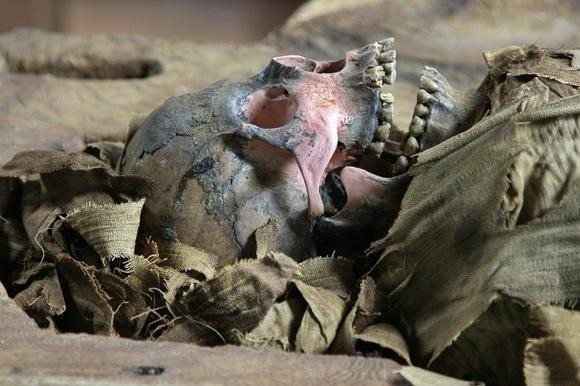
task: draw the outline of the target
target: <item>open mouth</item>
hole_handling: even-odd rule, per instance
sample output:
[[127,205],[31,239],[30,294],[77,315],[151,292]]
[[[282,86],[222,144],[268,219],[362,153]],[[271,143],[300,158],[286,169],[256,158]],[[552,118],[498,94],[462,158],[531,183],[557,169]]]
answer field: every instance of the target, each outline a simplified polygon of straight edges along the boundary
[[[401,138],[395,138],[391,135],[393,126],[393,110],[394,96],[379,82],[381,89],[379,95],[381,107],[376,115],[377,129],[372,143],[363,150],[359,149],[343,150],[351,156],[340,164],[329,164],[326,177],[320,189],[324,204],[325,211],[321,221],[334,220],[334,224],[344,224],[347,218],[354,216],[354,212],[367,210],[371,201],[386,201],[393,195],[398,196],[398,188],[394,187],[400,182],[405,185],[410,178],[398,178],[406,172],[418,153],[431,147],[457,132],[463,131],[448,115],[440,113],[451,106],[455,107],[456,115],[462,112],[458,100],[466,100],[465,96],[451,87],[446,79],[435,68],[425,67],[419,78],[416,102],[408,129]],[[395,70],[395,57],[394,52],[389,54],[381,53],[376,57],[388,77],[387,85],[391,85],[394,80]],[[466,115],[460,121],[471,122],[474,118]],[[366,72],[373,73],[382,72],[370,66]],[[380,59],[389,56],[389,60],[381,64]],[[336,152],[341,150],[340,144]],[[369,87],[377,86],[371,83]],[[332,159],[341,159],[336,156]]]
[[[328,217],[338,214],[347,204],[351,198],[357,195],[358,186],[344,186],[351,183],[352,178],[342,178],[345,170],[347,175],[353,175],[352,168],[370,171],[375,174],[384,176],[402,172],[404,170],[393,170],[386,158],[400,155],[399,143],[391,141],[390,133],[393,122],[393,112],[394,96],[385,88],[394,83],[396,76],[396,55],[391,38],[368,45],[360,50],[348,52],[346,58],[346,62],[364,62],[366,67],[362,72],[362,86],[367,88],[373,96],[369,102],[372,107],[367,106],[374,114],[367,126],[375,128],[372,142],[366,146],[356,143],[346,146],[339,137],[333,153],[318,181],[314,181],[319,189],[309,189],[309,196],[316,194],[316,198],[309,197],[310,201],[320,200],[324,211],[317,213],[310,211],[314,217]],[[310,181],[303,175],[307,186]]]
[[383,197],[382,188],[385,184],[380,178],[402,174],[407,168],[409,163],[400,143],[391,140],[390,135],[393,122],[394,97],[387,88],[394,83],[396,76],[396,56],[393,39],[385,39],[347,53],[344,60],[329,62],[320,62],[297,56],[276,57],[266,70],[260,75],[260,79],[276,79],[279,74],[291,74],[287,80],[270,83],[268,88],[260,89],[249,96],[243,108],[245,122],[239,132],[248,138],[258,138],[278,148],[289,151],[296,161],[308,195],[308,210],[312,220],[340,215],[344,209],[354,210],[375,197]]
[[374,43],[368,46],[373,54],[363,75],[367,87],[371,89],[374,95],[373,104],[379,108],[372,109],[376,112],[369,125],[376,127],[372,142],[364,148],[356,145],[348,149],[342,142],[338,142],[335,152],[326,168],[324,182],[320,184],[320,194],[324,207],[323,217],[332,217],[339,214],[347,205],[352,206],[354,201],[360,201],[361,196],[360,192],[372,190],[377,191],[376,187],[367,187],[368,183],[366,178],[353,178],[362,172],[367,171],[379,176],[389,176],[400,173],[404,170],[394,170],[392,160],[401,154],[399,143],[391,140],[390,135],[393,124],[394,98],[387,88],[394,83],[396,76],[396,54],[392,47],[392,40]]

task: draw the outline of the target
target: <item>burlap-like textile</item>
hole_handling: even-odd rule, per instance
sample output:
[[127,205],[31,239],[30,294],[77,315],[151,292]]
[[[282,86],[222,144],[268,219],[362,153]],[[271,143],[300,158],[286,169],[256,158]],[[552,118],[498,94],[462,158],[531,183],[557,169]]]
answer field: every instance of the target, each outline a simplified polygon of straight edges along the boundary
[[[384,243],[386,247],[372,273],[380,290],[387,298],[382,308],[406,336],[413,363],[460,377],[473,377],[494,384],[523,384],[523,351],[528,331],[526,323],[529,310],[520,304],[534,303],[574,305],[580,296],[580,177],[578,170],[580,163],[580,97],[574,83],[568,81],[566,97],[554,83],[560,76],[544,77],[536,66],[535,47],[517,49],[525,54],[513,59],[512,49],[494,54],[490,76],[485,83],[489,93],[491,109],[485,118],[467,131],[417,155],[417,161],[411,172],[414,177],[403,200],[401,210]],[[572,69],[569,57],[542,50],[543,56],[560,60],[553,70],[567,79],[578,74],[577,69]]]

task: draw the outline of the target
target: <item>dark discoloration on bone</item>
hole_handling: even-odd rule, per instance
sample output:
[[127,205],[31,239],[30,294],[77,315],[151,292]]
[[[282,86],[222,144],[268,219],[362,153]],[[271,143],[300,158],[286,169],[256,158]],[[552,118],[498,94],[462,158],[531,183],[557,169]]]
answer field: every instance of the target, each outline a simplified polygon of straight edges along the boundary
[[347,161],[348,157],[332,157],[340,142],[345,155],[352,151],[361,154],[369,147],[376,136],[379,120],[386,125],[392,117],[381,116],[380,88],[376,85],[390,82],[395,58],[392,39],[387,39],[347,53],[344,59],[328,62],[316,61],[296,55],[274,58],[264,70],[250,80],[238,82],[227,81],[219,82],[200,92],[172,98],[156,110],[139,125],[127,146],[120,166],[121,172],[152,176],[158,188],[145,205],[141,233],[155,237],[177,239],[222,256],[225,264],[239,256],[254,229],[271,219],[281,219],[282,228],[277,238],[278,249],[298,259],[304,259],[316,252],[312,249],[311,231],[312,217],[324,213],[319,188],[327,172],[327,164]]
[[[174,200],[175,204],[174,207],[176,211],[180,211],[184,209],[185,204],[183,200],[183,192],[186,187],[187,179],[196,178],[200,181],[207,191],[212,192],[214,187],[212,181],[215,176],[211,176],[207,179],[203,179],[203,175],[211,171],[214,167],[216,163],[215,159],[209,156],[207,156],[200,161],[193,164],[187,171],[179,181]],[[212,205],[210,204],[211,200],[211,193],[206,201],[206,206],[209,212]],[[222,193],[218,191],[217,193]]]
[[210,157],[206,157],[200,162],[195,164],[190,168],[186,174],[186,177],[190,178],[196,176],[203,174],[210,170],[215,166],[216,162],[214,159]]

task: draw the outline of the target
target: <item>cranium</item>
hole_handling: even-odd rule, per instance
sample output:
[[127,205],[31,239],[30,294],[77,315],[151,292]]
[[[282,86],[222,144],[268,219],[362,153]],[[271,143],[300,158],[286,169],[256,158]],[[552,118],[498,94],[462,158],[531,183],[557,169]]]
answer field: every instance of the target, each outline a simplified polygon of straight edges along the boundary
[[270,221],[275,221],[279,228],[273,247],[299,260],[316,254],[312,232],[315,221],[325,212],[325,206],[319,190],[328,174],[346,165],[359,163],[365,153],[382,154],[392,118],[392,95],[381,92],[383,83],[390,84],[395,77],[393,39],[386,39],[347,53],[344,59],[329,62],[317,61],[300,56],[285,56],[274,58],[264,70],[250,80],[238,82],[226,81],[217,83],[202,91],[169,99],[142,122],[130,138],[120,165],[121,173],[146,175],[155,181],[156,189],[144,206],[141,232],[158,240],[175,239],[209,251],[221,257],[224,264],[247,253],[246,247],[254,230]]

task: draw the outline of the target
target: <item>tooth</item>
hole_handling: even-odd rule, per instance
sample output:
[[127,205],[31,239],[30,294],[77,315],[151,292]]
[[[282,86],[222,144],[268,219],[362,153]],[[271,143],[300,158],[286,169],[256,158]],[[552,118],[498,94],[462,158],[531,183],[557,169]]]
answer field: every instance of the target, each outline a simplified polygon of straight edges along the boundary
[[366,69],[366,75],[372,79],[373,80],[378,80],[385,76],[385,71],[382,66],[373,66]]
[[371,44],[371,48],[376,57],[377,56],[381,53],[381,48],[382,48],[380,43],[378,42],[376,42]]
[[386,39],[380,40],[378,43],[382,46],[382,50],[384,51],[393,49],[394,45],[394,38],[388,38]]
[[390,123],[387,122],[378,127],[377,135],[378,137],[381,141],[386,142],[389,138],[391,127]]
[[382,142],[374,142],[370,144],[370,149],[377,157],[378,158],[380,157],[384,150],[385,144]]
[[380,98],[383,102],[388,103],[390,104],[394,102],[394,97],[392,93],[381,93],[380,96]]
[[414,137],[419,137],[424,133],[425,129],[425,121],[421,118],[417,116],[414,116],[411,125],[410,124],[409,134]]
[[383,78],[384,83],[391,85],[395,82],[396,76],[396,71],[395,69],[391,69],[393,70],[387,75]]
[[390,62],[388,63],[382,63],[381,67],[385,70],[383,71],[387,74],[389,74],[394,71],[396,66],[396,62]]
[[428,107],[422,104],[416,104],[414,111],[414,115],[423,118],[427,116],[428,116],[430,111]]
[[377,88],[382,87],[383,83],[382,79],[385,75],[384,70],[381,66],[374,66],[366,69],[365,74],[368,79],[367,83],[369,87]]
[[429,92],[430,93],[434,93],[440,90],[437,84],[431,79],[423,75],[421,75],[420,80],[420,88],[425,90]]
[[407,140],[403,149],[403,153],[409,157],[418,152],[420,146],[416,138],[412,136],[410,136]]
[[400,174],[408,169],[409,165],[409,162],[407,158],[403,155],[402,155],[397,158],[397,159],[394,166],[394,174]]
[[430,104],[436,101],[436,98],[425,90],[420,88],[417,94],[417,102],[421,104]]
[[381,122],[389,122],[389,123],[393,121],[393,108],[392,104],[383,104],[383,106],[381,110]]
[[391,50],[383,52],[377,57],[377,60],[381,63],[386,63],[395,62],[396,58],[396,51],[394,50]]

